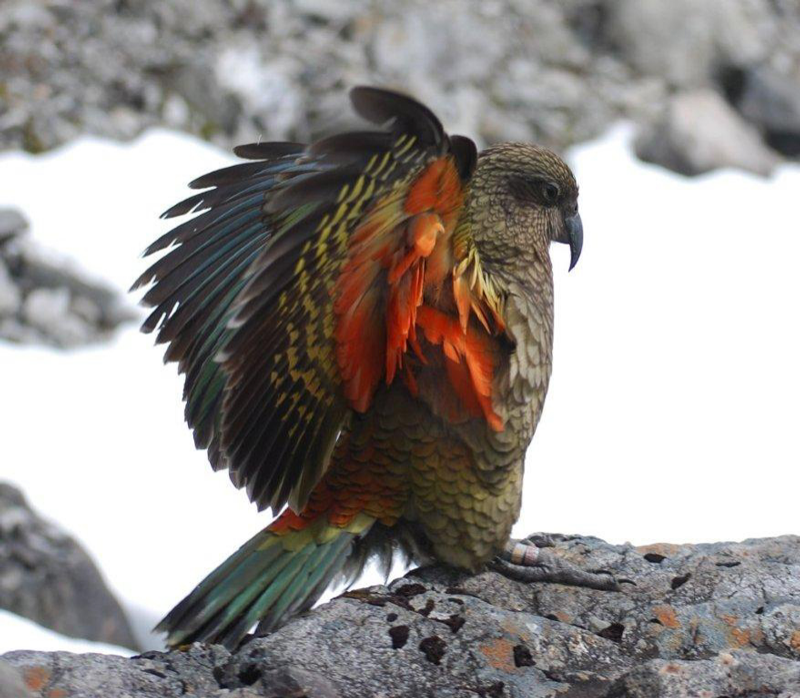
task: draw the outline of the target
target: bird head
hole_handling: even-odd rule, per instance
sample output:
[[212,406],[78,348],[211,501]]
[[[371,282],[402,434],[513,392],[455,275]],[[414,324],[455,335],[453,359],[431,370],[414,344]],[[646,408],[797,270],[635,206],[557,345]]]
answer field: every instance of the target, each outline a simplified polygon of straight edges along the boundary
[[534,257],[544,259],[551,241],[569,244],[571,253],[570,270],[576,265],[582,249],[583,231],[577,203],[578,188],[574,175],[568,166],[558,155],[543,147],[521,143],[505,143],[488,148],[480,154],[471,185],[471,197],[485,213],[482,220],[477,220],[474,233],[482,255],[488,259],[500,254],[505,260],[516,259],[522,264]]

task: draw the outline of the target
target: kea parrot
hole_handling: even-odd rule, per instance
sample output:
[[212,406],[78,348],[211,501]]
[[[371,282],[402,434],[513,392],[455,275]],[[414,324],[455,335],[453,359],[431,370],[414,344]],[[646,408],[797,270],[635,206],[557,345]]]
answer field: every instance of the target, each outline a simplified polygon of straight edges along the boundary
[[525,453],[541,415],[553,363],[553,277],[549,248],[551,241],[569,244],[572,269],[581,254],[583,235],[575,177],[562,159],[546,148],[524,143],[497,144],[480,152],[468,137],[446,134],[439,119],[425,106],[402,93],[359,86],[350,92],[352,106],[374,129],[343,133],[310,143],[262,142],[236,147],[235,154],[248,161],[202,176],[189,185],[201,191],[166,211],[164,218],[199,212],[148,246],[145,255],[165,251],[133,286],[149,286],[142,303],[154,309],[142,327],[168,346],[164,358],[185,375],[185,415],[199,449],[262,509],[270,508],[277,518],[218,567],[159,623],[171,647],[201,640],[236,647],[252,629],[264,635],[313,605],[334,578],[357,575],[371,557],[390,565],[394,552],[412,563],[440,562],[474,572],[489,563],[509,577],[614,589],[618,583],[608,571],[580,569],[546,550],[549,541],[509,539],[520,510]]

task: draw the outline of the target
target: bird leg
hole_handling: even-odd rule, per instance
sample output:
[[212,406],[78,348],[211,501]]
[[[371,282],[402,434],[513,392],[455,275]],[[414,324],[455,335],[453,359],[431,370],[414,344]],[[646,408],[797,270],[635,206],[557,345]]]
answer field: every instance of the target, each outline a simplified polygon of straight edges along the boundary
[[550,537],[538,536],[534,539],[509,540],[501,554],[492,561],[491,566],[503,576],[523,582],[548,582],[611,591],[620,591],[620,583],[629,580],[617,580],[611,572],[604,570],[584,570],[546,549],[555,545]]

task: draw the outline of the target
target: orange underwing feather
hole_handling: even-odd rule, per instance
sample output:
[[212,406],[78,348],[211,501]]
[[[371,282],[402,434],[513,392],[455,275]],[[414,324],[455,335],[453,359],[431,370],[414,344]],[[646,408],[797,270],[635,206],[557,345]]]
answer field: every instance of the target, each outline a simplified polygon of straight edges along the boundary
[[503,431],[502,419],[494,411],[491,399],[491,391],[495,360],[491,336],[471,326],[463,329],[460,320],[428,306],[422,306],[418,312],[417,321],[428,342],[434,345],[441,345],[446,359],[446,368],[451,384],[465,407],[472,416],[485,418],[490,427],[496,431]]
[[[494,365],[489,314],[498,329],[503,322],[488,290],[475,251],[453,249],[453,235],[464,198],[463,186],[453,158],[445,155],[433,161],[406,186],[404,197],[395,191],[375,204],[350,239],[349,253],[336,286],[334,308],[337,315],[337,357],[347,399],[354,410],[365,413],[382,378],[389,385],[402,369],[405,383],[413,395],[418,391],[415,375],[404,360],[410,344],[419,360],[426,361],[415,334],[419,325],[429,343],[442,348],[448,381],[467,413],[474,417],[483,417],[496,432],[503,429],[502,421],[492,408],[491,393]],[[426,288],[438,288],[450,274],[457,318],[423,304]],[[484,330],[470,327],[469,320],[473,312]]]
[[[345,385],[345,396],[356,411],[365,412],[383,376],[388,385],[403,366],[403,357],[414,340],[417,310],[422,305],[427,278],[425,261],[439,248],[447,248],[463,199],[462,184],[452,156],[444,156],[433,161],[405,188],[405,197],[393,193],[375,204],[350,239],[348,257],[336,284],[334,309],[337,314],[337,359]],[[369,313],[354,311],[364,303],[369,295]],[[438,253],[437,276],[441,276],[441,259],[448,256]]]

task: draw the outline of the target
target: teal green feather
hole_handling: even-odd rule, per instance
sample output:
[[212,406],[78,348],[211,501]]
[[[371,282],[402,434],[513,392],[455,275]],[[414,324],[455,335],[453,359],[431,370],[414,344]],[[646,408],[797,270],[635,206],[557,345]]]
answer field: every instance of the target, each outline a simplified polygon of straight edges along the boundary
[[234,624],[220,638],[221,643],[227,646],[232,643],[238,644],[242,637],[262,618],[271,611],[273,606],[279,601],[312,554],[317,552],[316,545],[312,543],[297,551],[288,552],[289,562],[263,591],[253,604],[247,608],[246,612],[239,616]]
[[[168,645],[173,646],[199,641],[223,644],[231,648],[236,647],[257,622],[259,633],[271,632],[297,612],[310,608],[344,564],[352,548],[356,535],[346,530],[335,530],[335,536],[323,543],[316,543],[307,531],[292,531],[279,535],[267,529],[256,535],[210,574],[157,625],[156,630],[166,632]],[[309,540],[296,550],[287,549],[284,544],[296,536],[305,536]]]
[[[196,180],[192,186],[212,188],[192,196],[168,210],[164,215],[168,217],[194,212],[200,214],[179,225],[147,248],[146,255],[168,249],[137,281],[134,289],[155,282],[143,297],[143,303],[155,308],[142,327],[147,332],[157,331],[157,341],[171,343],[164,359],[179,362],[179,370],[186,375],[184,392],[186,420],[194,431],[197,447],[209,449],[209,457],[216,470],[228,465],[219,447],[220,411],[226,385],[226,377],[217,359],[230,337],[229,323],[235,312],[236,301],[249,280],[248,273],[253,263],[274,238],[287,229],[286,219],[275,221],[265,211],[265,201],[272,191],[295,179],[311,176],[325,166],[316,161],[299,161],[304,146],[298,144],[296,152],[288,152],[276,158],[225,169]],[[312,214],[314,206],[304,206],[287,216],[293,224]]]
[[321,594],[330,581],[340,570],[346,559],[352,543],[351,536],[341,535],[326,545],[313,560],[307,561],[302,570],[272,609],[269,618],[262,620],[258,627],[258,633],[269,633],[286,618],[308,609]]

